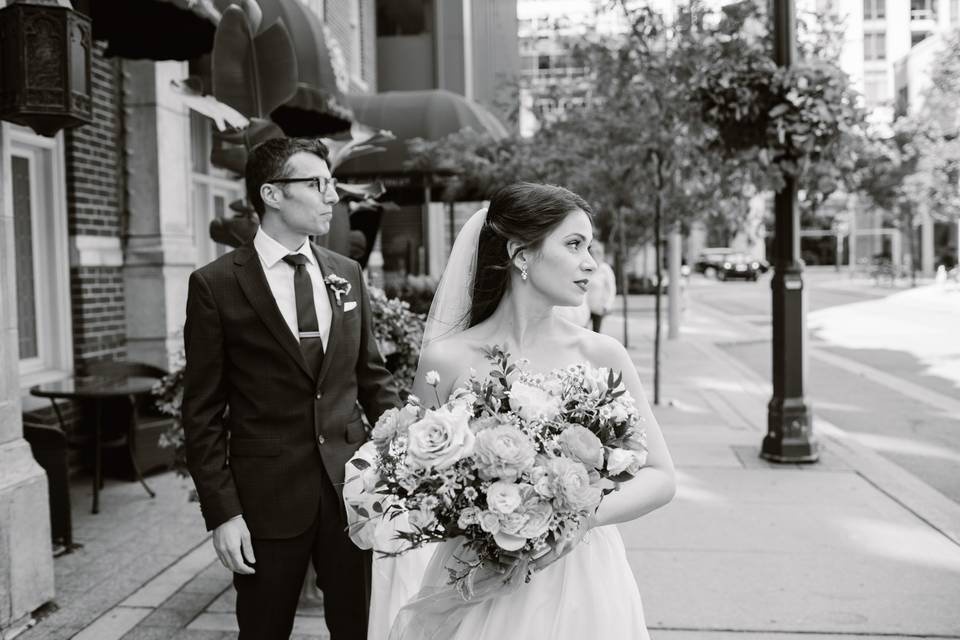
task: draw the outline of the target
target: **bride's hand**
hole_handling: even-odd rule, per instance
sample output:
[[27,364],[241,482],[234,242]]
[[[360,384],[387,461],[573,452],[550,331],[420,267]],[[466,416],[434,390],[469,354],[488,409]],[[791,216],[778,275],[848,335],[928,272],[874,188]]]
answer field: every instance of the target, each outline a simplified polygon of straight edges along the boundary
[[575,548],[583,539],[589,530],[596,526],[596,520],[595,515],[590,515],[581,525],[576,534],[572,536],[568,542],[562,545],[555,547],[549,547],[545,553],[535,558],[530,565],[534,572],[538,572],[561,559]]

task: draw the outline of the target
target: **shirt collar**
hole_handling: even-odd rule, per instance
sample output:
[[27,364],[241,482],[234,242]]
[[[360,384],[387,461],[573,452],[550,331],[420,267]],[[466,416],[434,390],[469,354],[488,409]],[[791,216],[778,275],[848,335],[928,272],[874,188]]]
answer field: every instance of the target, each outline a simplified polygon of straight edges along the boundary
[[[254,238],[254,247],[268,269],[273,267],[291,252],[264,231],[262,227],[259,227]],[[305,241],[295,253],[303,254],[312,263],[316,264],[316,258],[310,246],[310,241]]]

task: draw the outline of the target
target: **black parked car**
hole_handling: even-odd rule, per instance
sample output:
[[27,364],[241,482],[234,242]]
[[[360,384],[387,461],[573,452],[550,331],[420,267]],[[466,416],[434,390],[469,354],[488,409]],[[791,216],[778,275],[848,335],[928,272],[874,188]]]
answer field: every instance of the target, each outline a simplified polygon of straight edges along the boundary
[[703,274],[707,277],[714,277],[721,281],[733,278],[741,278],[756,281],[761,273],[766,270],[762,261],[732,249],[715,249],[703,251],[694,266],[695,271]]

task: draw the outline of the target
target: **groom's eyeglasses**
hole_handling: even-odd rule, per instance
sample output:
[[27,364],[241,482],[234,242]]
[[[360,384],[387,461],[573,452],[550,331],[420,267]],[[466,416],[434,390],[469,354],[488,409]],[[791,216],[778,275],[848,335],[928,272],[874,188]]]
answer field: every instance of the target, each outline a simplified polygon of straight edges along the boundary
[[311,183],[316,190],[321,193],[324,193],[332,186],[335,190],[337,186],[337,179],[330,177],[309,177],[307,178],[278,178],[264,181],[270,183],[289,183],[306,182]]

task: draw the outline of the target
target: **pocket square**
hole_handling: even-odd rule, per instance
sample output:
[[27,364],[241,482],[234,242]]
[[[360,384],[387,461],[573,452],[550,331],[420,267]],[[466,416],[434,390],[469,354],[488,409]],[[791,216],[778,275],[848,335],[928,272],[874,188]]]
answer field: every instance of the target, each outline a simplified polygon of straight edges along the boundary
[[352,310],[357,307],[357,302],[355,301],[348,301],[344,303],[344,312],[348,312]]

